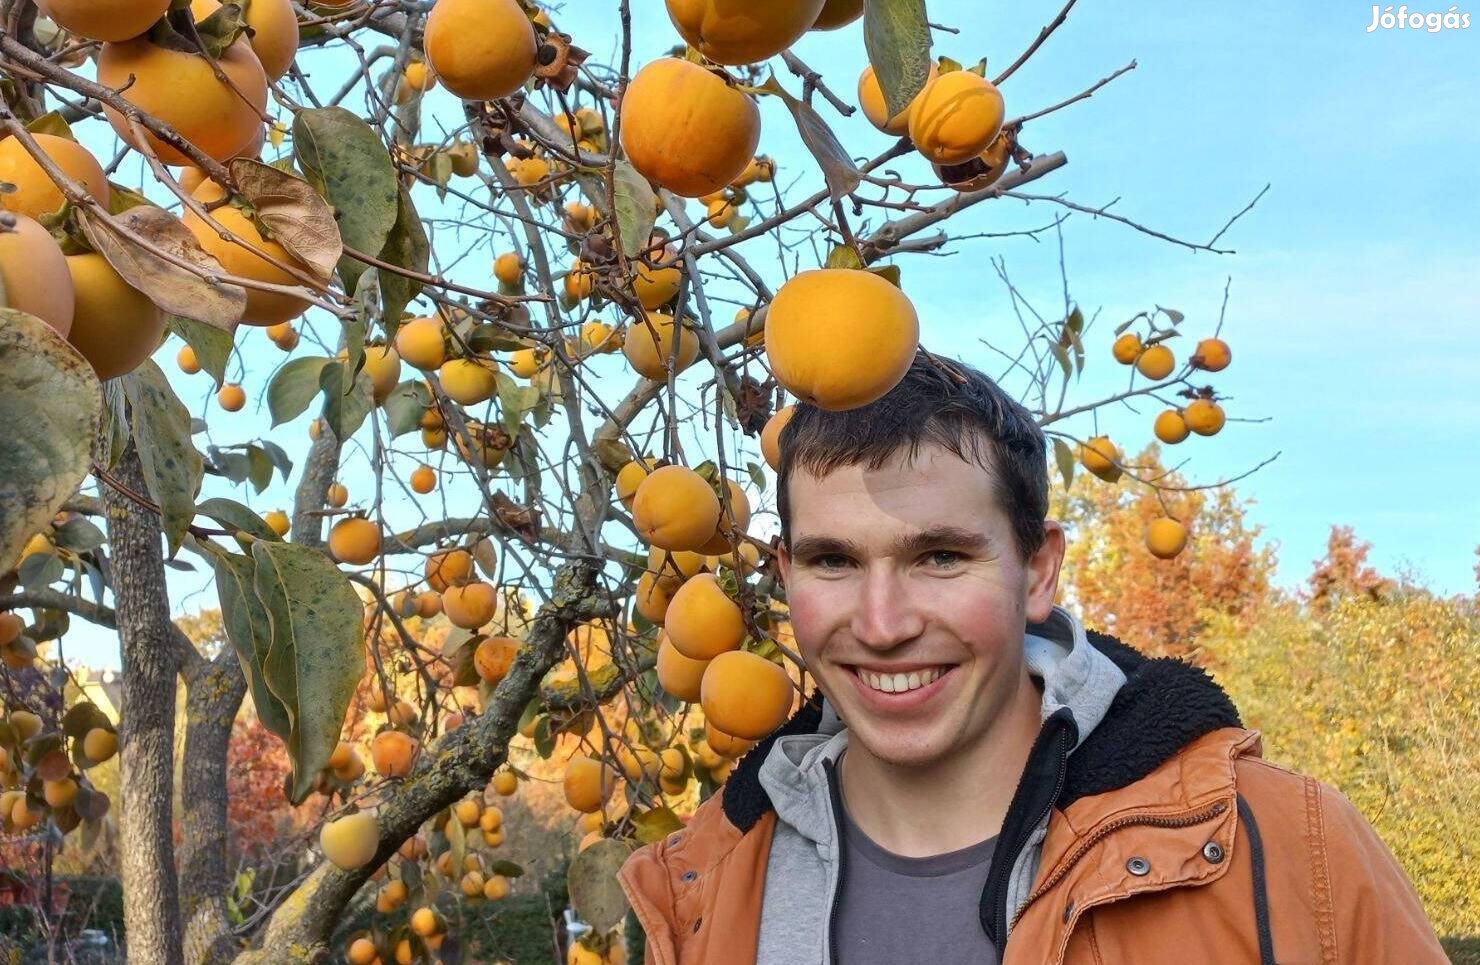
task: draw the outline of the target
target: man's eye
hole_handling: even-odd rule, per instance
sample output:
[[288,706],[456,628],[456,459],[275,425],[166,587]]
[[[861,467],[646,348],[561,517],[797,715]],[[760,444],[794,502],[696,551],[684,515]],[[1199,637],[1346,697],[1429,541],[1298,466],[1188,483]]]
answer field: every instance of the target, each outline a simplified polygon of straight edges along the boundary
[[[948,567],[964,559],[964,554],[955,551],[939,550],[928,554],[933,563]],[[944,562],[939,561],[942,556],[946,558]]]
[[833,569],[839,567],[830,566],[827,561],[839,561],[845,565],[847,561],[845,557],[840,554],[823,554],[813,558],[812,563],[820,569]]

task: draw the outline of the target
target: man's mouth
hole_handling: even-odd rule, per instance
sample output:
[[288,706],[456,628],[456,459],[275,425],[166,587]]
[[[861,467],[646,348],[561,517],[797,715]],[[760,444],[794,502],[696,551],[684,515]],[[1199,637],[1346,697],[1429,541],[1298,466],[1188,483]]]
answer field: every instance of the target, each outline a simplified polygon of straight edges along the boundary
[[860,665],[849,665],[848,668],[861,683],[870,690],[882,694],[904,694],[923,689],[932,685],[957,665],[951,664],[913,665],[906,668],[867,667]]

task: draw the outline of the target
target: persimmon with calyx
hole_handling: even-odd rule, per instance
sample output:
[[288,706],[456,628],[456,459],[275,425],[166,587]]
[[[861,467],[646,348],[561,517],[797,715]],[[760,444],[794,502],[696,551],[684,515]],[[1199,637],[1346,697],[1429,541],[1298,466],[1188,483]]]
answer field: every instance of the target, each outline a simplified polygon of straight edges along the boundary
[[931,162],[945,165],[960,164],[982,153],[999,134],[1005,117],[1005,104],[1000,91],[989,81],[971,71],[956,70],[941,74],[927,83],[909,111],[909,135],[917,150]]
[[1149,379],[1158,380],[1165,378],[1175,369],[1176,364],[1175,357],[1170,348],[1163,344],[1157,344],[1145,348],[1137,358],[1135,364],[1138,372]]
[[374,858],[379,846],[379,831],[377,819],[372,812],[362,811],[326,823],[320,830],[320,846],[327,860],[343,870],[353,870],[364,866]]
[[1113,483],[1118,481],[1123,471],[1121,467],[1123,457],[1118,447],[1106,436],[1095,436],[1080,446],[1079,457],[1082,466],[1088,471],[1105,481]]
[[[276,81],[286,75],[293,62],[299,43],[299,23],[290,0],[250,0],[243,13],[244,22],[252,31],[249,40],[252,50],[257,56],[269,81]],[[192,0],[191,7],[193,17],[198,24],[221,9],[218,0]]]
[[473,662],[475,671],[482,680],[490,684],[496,685],[506,676],[519,652],[521,644],[517,639],[506,637],[492,637],[479,643],[474,652]]
[[713,574],[701,573],[687,580],[672,596],[664,622],[664,629],[668,639],[678,652],[692,660],[712,660],[722,653],[738,648],[744,638],[746,629],[741,608],[727,595]]
[[760,114],[752,99],[703,66],[671,56],[650,62],[634,76],[625,91],[621,107],[621,141],[629,161],[645,177],[680,196],[694,198],[720,190],[741,174],[755,153],[760,131]]
[[[1221,371],[1231,363],[1231,352],[1227,343],[1217,338],[1209,338],[1199,341],[1190,360],[1190,364],[1195,368],[1206,371],[1215,372]],[[2,181],[4,175],[0,175]]]
[[589,813],[600,810],[614,790],[615,776],[611,768],[603,762],[587,756],[578,756],[570,759],[566,764],[562,784],[567,803],[576,810]]
[[456,358],[444,362],[438,371],[438,377],[446,394],[455,401],[466,406],[476,405],[489,400],[497,389],[496,371],[491,364],[477,358]]
[[[262,132],[267,100],[268,78],[246,35],[239,36],[213,64],[204,56],[156,45],[146,35],[118,43],[105,43],[98,56],[97,82],[116,91],[139,111],[166,123],[205,155],[221,163],[244,152]],[[147,147],[166,165],[189,164],[188,156],[146,130]],[[125,116],[105,104],[103,110],[118,136],[134,150],[144,150]],[[217,79],[217,68],[231,81],[229,85]]]
[[705,479],[693,470],[677,465],[668,465],[655,470],[642,481],[634,495],[632,507],[634,524],[640,536],[652,546],[670,550],[697,550],[712,536],[718,525],[721,509],[718,497]]
[[[264,237],[257,225],[244,211],[229,203],[210,209],[210,215],[221,227],[246,243],[246,247],[221,237],[218,229],[192,211],[185,211],[181,219],[205,251],[218,261],[227,273],[261,282],[285,286],[302,286],[300,279],[267,259],[307,271],[306,267],[276,241]],[[311,303],[311,299],[298,295],[253,289],[246,289],[246,304],[241,320],[244,325],[269,326],[290,320],[303,313]],[[206,206],[225,198],[225,190],[215,182],[205,181],[191,194],[195,200]]]
[[1221,406],[1212,399],[1198,398],[1189,403],[1184,410],[1184,417],[1189,428],[1194,432],[1203,436],[1211,436],[1217,434],[1225,424],[1225,414]]
[[171,0],[43,0],[40,4],[43,13],[65,30],[82,38],[99,41],[125,41],[142,35],[169,10]]
[[427,17],[424,38],[426,60],[438,79],[448,91],[466,100],[481,101],[506,97],[520,90],[532,74],[537,64],[538,44],[530,19],[516,0],[438,0]]
[[791,681],[785,670],[775,663],[749,651],[733,650],[717,655],[704,670],[701,686],[701,703],[706,720],[725,733],[741,739],[754,740],[764,737],[784,723],[790,713],[794,692]]
[[371,757],[376,770],[382,777],[404,777],[410,773],[419,745],[415,739],[404,733],[394,730],[385,730],[376,735],[371,742]]
[[[887,107],[882,89],[872,66],[866,66],[860,76],[857,87],[859,104],[867,120],[876,128],[885,133],[902,135],[908,132],[911,114],[920,101],[922,89],[903,110],[892,116],[886,114]],[[938,65],[933,62],[929,65],[926,84],[940,76]]]
[[[38,219],[58,212],[67,200],[61,190],[16,136],[0,140],[0,181],[11,184],[15,190],[0,194],[0,210],[7,210]],[[96,158],[86,147],[66,137],[36,132],[30,135],[42,153],[70,179],[81,184],[93,198],[106,208],[109,203],[111,191],[106,175]]]
[[493,586],[481,581],[474,581],[464,584],[450,587],[442,593],[442,610],[452,624],[464,629],[475,630],[489,622],[494,616],[496,609],[496,596]]
[[1126,332],[1118,336],[1112,346],[1112,354],[1116,361],[1126,365],[1133,365],[1143,350],[1143,346],[1139,336],[1131,332]]
[[35,316],[65,338],[69,334],[74,318],[76,303],[74,288],[66,259],[57,243],[42,225],[25,215],[10,213],[0,217],[0,286],[7,307]]
[[675,320],[672,315],[656,311],[647,311],[643,318],[631,320],[623,339],[623,353],[635,370],[646,378],[656,381],[666,381],[668,377],[667,365],[671,365],[675,372],[682,372],[697,360],[700,349],[698,335],[687,326]]
[[361,517],[347,517],[336,522],[330,531],[328,545],[331,555],[336,561],[352,565],[368,565],[380,554],[381,540],[381,529],[375,521]]
[[473,558],[466,550],[453,548],[436,552],[427,558],[424,568],[424,573],[429,587],[440,593],[444,592],[451,586],[465,581],[471,577],[473,572]]
[[395,338],[395,349],[403,361],[422,371],[437,370],[445,362],[445,326],[439,317],[420,317],[404,323],[397,330]]
[[1153,429],[1154,433],[1159,440],[1168,444],[1177,444],[1183,441],[1188,437],[1190,429],[1182,413],[1176,409],[1168,409],[1159,414],[1154,423]]
[[919,322],[913,305],[899,288],[870,271],[840,268],[803,271],[786,282],[771,301],[765,324],[765,349],[771,371],[781,385],[802,400],[831,412],[859,408],[881,398],[903,379],[918,352]]
[[780,447],[779,438],[782,431],[795,413],[795,404],[790,404],[776,411],[768,420],[763,428],[760,439],[760,446],[767,465],[774,471],[779,472],[780,466]]
[[660,635],[656,661],[657,678],[664,691],[687,702],[700,701],[703,675],[710,661],[693,659],[680,652],[667,637],[666,630]]
[[1170,559],[1180,554],[1186,545],[1188,537],[1187,531],[1181,523],[1174,519],[1162,517],[1151,520],[1146,529],[1145,542],[1148,549],[1153,555],[1161,559]]
[[679,34],[693,47],[713,62],[729,66],[738,66],[768,59],[789,47],[814,25],[823,11],[824,0],[667,0],[668,14]]

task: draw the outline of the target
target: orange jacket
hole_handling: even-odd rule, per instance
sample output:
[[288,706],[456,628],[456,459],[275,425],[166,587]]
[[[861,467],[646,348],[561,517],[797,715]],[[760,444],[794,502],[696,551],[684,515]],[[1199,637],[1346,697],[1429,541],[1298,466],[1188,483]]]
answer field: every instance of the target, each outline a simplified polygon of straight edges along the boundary
[[[1031,891],[998,944],[1004,965],[1052,963],[1262,963],[1401,963],[1411,965],[1448,962],[1408,880],[1365,819],[1341,794],[1327,785],[1262,760],[1259,733],[1232,725],[1207,728],[1122,787],[1074,796],[1059,782]],[[738,965],[755,962],[769,854],[777,820],[774,810],[743,817],[753,806],[755,763],[747,757],[722,791],[703,803],[685,828],[633,854],[618,877],[647,936],[648,965]],[[1149,661],[1110,639],[1091,633],[1097,647],[1112,651],[1130,678],[1102,728],[1131,737],[1126,721],[1145,727],[1177,704],[1148,702],[1135,685]],[[1126,754],[1125,745],[1106,756],[1104,746],[1086,747],[1089,755],[1069,781],[1090,789],[1114,779],[1084,774]],[[815,725],[820,706],[816,695],[782,732]],[[1010,808],[1001,839],[1006,842],[1015,819]],[[776,735],[751,752],[764,757]]]

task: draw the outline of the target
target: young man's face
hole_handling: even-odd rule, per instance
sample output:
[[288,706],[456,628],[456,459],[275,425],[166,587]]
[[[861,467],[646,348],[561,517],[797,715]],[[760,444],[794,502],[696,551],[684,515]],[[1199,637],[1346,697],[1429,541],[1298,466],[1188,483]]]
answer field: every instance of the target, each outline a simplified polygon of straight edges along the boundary
[[907,467],[902,452],[877,472],[861,466],[844,467],[821,479],[797,470],[790,479],[792,553],[781,550],[779,565],[789,601],[792,627],[803,658],[856,741],[881,760],[900,766],[927,766],[979,741],[1026,683],[1022,641],[1026,622],[1046,619],[1053,603],[1064,546],[1062,527],[1049,520],[1044,547],[1025,563],[1019,559],[1008,518],[996,500],[988,472],[939,446],[927,445]]

